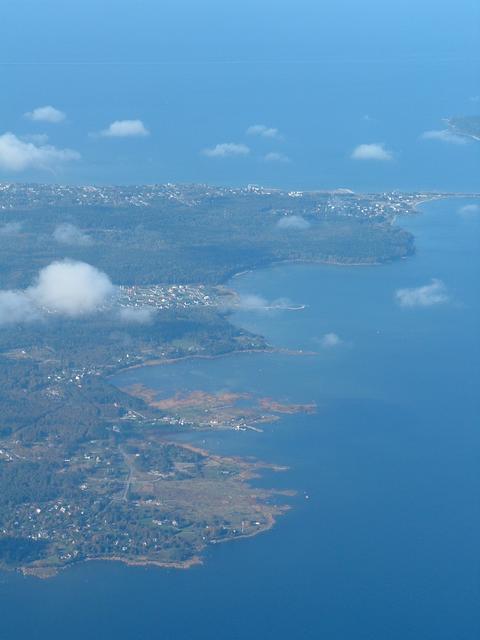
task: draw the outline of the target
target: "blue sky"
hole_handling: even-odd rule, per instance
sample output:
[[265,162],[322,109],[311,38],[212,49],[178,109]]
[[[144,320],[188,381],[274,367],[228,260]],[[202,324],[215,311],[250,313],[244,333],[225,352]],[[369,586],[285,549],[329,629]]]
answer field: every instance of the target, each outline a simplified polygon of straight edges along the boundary
[[[440,135],[422,138],[424,131],[443,131],[444,116],[480,113],[478,61],[479,3],[465,0],[456,3],[347,1],[182,2],[134,1],[19,1],[1,8],[0,70],[4,97],[0,104],[0,137],[10,131],[14,138],[0,138],[0,180],[115,183],[206,182],[221,184],[259,183],[298,188],[352,187],[356,189],[423,188],[474,190],[479,158],[479,144],[459,144]],[[66,114],[62,121],[33,120],[24,114],[48,105]],[[27,162],[11,168],[10,154],[27,154]],[[143,124],[116,124],[112,130],[132,135],[103,135],[114,122],[139,121]],[[363,158],[354,152],[361,145],[371,146]],[[255,124],[265,127],[254,134],[246,131]]]

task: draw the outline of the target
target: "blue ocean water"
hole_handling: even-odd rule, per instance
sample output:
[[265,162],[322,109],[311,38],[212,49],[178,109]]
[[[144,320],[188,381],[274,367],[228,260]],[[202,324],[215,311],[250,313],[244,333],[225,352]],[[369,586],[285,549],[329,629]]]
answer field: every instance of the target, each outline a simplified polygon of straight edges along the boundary
[[[246,274],[231,281],[237,290],[263,296],[270,301],[283,296],[308,305],[304,311],[280,311],[274,314],[240,312],[233,320],[250,329],[262,332],[277,346],[317,351],[319,355],[245,354],[211,360],[188,360],[175,365],[131,371],[121,375],[121,383],[141,381],[166,394],[176,389],[225,389],[248,390],[294,402],[317,401],[318,413],[312,416],[290,416],[266,427],[264,433],[197,433],[195,440],[213,451],[249,455],[290,466],[288,473],[265,475],[261,484],[298,490],[292,509],[271,531],[255,538],[210,548],[204,566],[184,572],[98,563],[81,564],[47,582],[3,573],[0,584],[1,637],[10,640],[57,638],[199,639],[215,637],[365,639],[476,640],[480,633],[480,508],[480,447],[478,386],[480,359],[478,278],[480,274],[480,218],[457,213],[464,201],[451,200],[423,205],[422,215],[399,220],[418,237],[415,257],[380,267],[282,266]],[[428,284],[434,277],[444,282],[449,302],[422,308],[400,308],[394,299],[396,289]],[[322,335],[336,332],[343,343],[331,348],[322,347]],[[177,436],[192,441],[192,435]]]

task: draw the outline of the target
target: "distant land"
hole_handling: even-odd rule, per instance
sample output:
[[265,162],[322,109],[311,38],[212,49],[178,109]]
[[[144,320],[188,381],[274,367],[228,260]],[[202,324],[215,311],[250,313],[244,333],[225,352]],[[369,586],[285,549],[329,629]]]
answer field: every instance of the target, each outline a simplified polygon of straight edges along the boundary
[[[48,185],[0,184],[0,272],[4,290],[0,292],[0,486],[0,567],[46,577],[76,562],[99,559],[185,568],[201,561],[202,552],[208,544],[257,534],[270,528],[287,507],[272,491],[255,489],[248,481],[270,465],[215,455],[188,445],[170,442],[167,434],[173,430],[252,428],[290,413],[315,411],[315,406],[288,399],[197,393],[158,399],[146,388],[119,389],[111,383],[111,375],[125,368],[195,356],[210,357],[243,351],[271,349],[263,337],[235,327],[228,316],[244,302],[224,285],[235,273],[290,261],[374,266],[414,254],[414,238],[395,223],[400,214],[415,215],[419,203],[453,194],[425,193],[356,194],[346,190],[331,192],[284,191],[256,186],[234,189],[195,185],[158,185],[139,187],[79,187]],[[78,314],[71,306],[62,314],[63,296],[71,297],[70,288],[60,281],[53,297],[45,297],[45,272],[52,265],[79,265],[90,278],[92,265],[109,294],[86,313]],[[32,297],[41,295],[41,304],[31,308]]]
[[475,140],[480,141],[480,116],[466,116],[464,117],[453,117],[446,120],[449,128],[452,133],[474,139]]

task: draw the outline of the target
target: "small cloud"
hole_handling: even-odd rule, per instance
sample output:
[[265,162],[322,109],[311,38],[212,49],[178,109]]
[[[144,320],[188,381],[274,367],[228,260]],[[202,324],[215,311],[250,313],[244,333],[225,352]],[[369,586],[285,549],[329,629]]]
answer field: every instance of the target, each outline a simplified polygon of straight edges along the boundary
[[17,235],[21,231],[22,227],[22,222],[8,222],[0,226],[0,236],[10,236]]
[[32,142],[25,142],[12,133],[8,132],[0,135],[0,168],[10,171],[21,171],[29,169],[51,169],[66,162],[79,159],[80,155],[75,151],[68,149],[58,149],[51,145],[36,144]]
[[356,147],[351,154],[351,158],[357,160],[389,161],[393,159],[393,153],[385,147],[385,143],[372,143],[370,144],[361,144]]
[[265,161],[271,163],[288,163],[290,162],[290,158],[286,155],[282,153],[276,152],[270,152],[265,155],[264,158]]
[[288,215],[290,216],[285,216],[279,219],[277,223],[277,227],[281,229],[306,230],[311,226],[309,222],[301,216],[295,215]]
[[115,288],[106,274],[86,263],[65,260],[52,263],[40,271],[33,285],[26,289],[20,291],[8,290],[0,291],[0,324],[8,324],[33,321],[41,319],[46,312],[72,317],[93,313],[110,301],[115,292]]
[[74,225],[69,223],[58,224],[53,233],[53,237],[57,243],[73,246],[90,246],[93,242],[91,237],[86,234],[80,229]]
[[25,117],[32,121],[39,122],[53,123],[54,124],[62,122],[66,119],[66,114],[50,105],[47,106],[39,107],[30,112],[24,114]]
[[34,285],[27,289],[25,293],[39,308],[73,317],[95,312],[114,294],[115,288],[106,274],[87,263],[65,260],[52,263],[40,271]]
[[37,320],[40,316],[39,312],[31,299],[22,291],[13,291],[8,290],[4,291],[0,291],[0,326],[15,324]]
[[304,305],[295,305],[287,298],[279,298],[272,301],[269,301],[263,297],[255,294],[241,294],[234,296],[225,302],[223,308],[227,311],[243,311],[267,313],[285,310],[294,310],[303,309]]
[[267,309],[269,305],[267,300],[260,296],[253,294],[240,294],[236,299],[234,305],[235,308],[248,311],[263,311]]
[[421,135],[421,139],[428,140],[434,140],[446,143],[454,144],[459,145],[464,145],[468,143],[467,138],[456,134],[451,131],[447,129],[441,130],[434,130],[426,131]]
[[468,204],[463,206],[458,209],[458,213],[463,216],[470,216],[480,214],[480,205],[476,204]]
[[398,304],[403,307],[428,307],[449,302],[449,296],[445,285],[440,279],[432,279],[429,284],[414,288],[406,288],[398,289],[395,293],[395,297]]
[[250,154],[250,149],[247,145],[240,143],[221,143],[211,148],[207,148],[203,150],[203,154],[208,157],[219,158],[231,157],[240,156],[245,156]]
[[101,131],[99,135],[102,137],[147,137],[150,133],[141,120],[136,119],[134,120],[118,120],[113,122],[105,129]]
[[331,332],[324,334],[320,340],[320,345],[324,348],[328,349],[338,347],[344,344],[344,341],[336,333]]
[[155,309],[152,307],[140,307],[136,308],[132,307],[122,307],[119,312],[119,316],[122,322],[130,324],[148,324],[152,323],[155,312]]
[[246,129],[246,134],[252,136],[257,136],[270,139],[283,139],[278,129],[261,124],[257,124],[251,126]]

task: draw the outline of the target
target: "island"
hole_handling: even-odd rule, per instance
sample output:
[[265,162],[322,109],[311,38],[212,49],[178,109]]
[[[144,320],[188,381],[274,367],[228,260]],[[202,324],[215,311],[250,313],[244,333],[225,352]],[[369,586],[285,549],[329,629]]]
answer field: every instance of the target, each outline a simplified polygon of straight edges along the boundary
[[466,116],[462,117],[453,117],[446,120],[447,125],[449,129],[453,134],[465,137],[466,139],[470,138],[477,141],[480,141],[480,116]]

